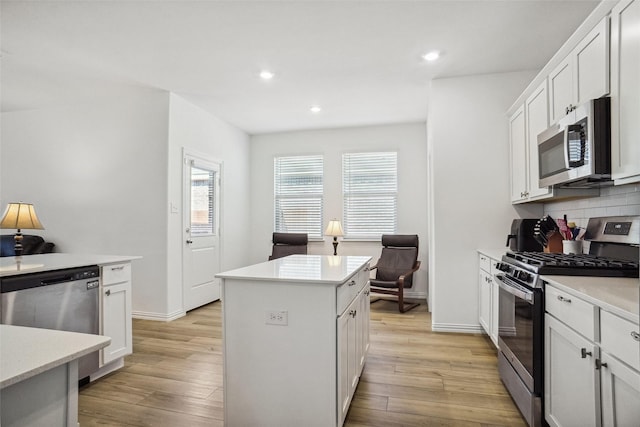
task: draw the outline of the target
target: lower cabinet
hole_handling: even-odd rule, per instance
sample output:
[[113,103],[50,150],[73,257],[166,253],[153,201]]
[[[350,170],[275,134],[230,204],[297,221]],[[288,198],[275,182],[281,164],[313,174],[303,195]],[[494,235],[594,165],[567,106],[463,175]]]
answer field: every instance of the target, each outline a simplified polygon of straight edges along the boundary
[[594,368],[595,353],[596,349],[594,343],[581,336],[559,321],[547,314],[545,320],[545,417],[550,426],[575,426],[588,427],[597,425],[596,402],[596,372]]
[[369,346],[369,311],[370,303],[369,298],[370,292],[368,284],[360,292],[356,298],[342,314],[337,318],[338,368],[338,416],[339,424],[343,423],[363,369]]
[[639,328],[637,324],[616,315],[575,295],[547,284],[545,292],[547,313],[545,317],[545,418],[550,426],[600,426],[635,427],[640,425],[640,363]]
[[132,353],[132,331],[131,298],[131,285],[130,264],[123,264],[102,266],[102,285],[101,289],[102,295],[102,334],[111,337],[111,344],[102,350],[101,365],[105,365]]
[[478,294],[479,301],[478,310],[478,321],[482,327],[489,336],[496,347],[498,346],[498,328],[499,296],[499,288],[493,277],[497,260],[480,252],[478,258],[479,263]]

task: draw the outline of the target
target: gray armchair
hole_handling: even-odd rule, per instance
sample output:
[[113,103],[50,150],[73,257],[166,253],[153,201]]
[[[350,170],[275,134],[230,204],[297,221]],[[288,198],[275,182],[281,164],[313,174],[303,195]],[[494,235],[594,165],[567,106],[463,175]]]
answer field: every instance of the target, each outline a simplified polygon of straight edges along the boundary
[[295,254],[307,254],[308,235],[304,233],[284,233],[274,232],[272,239],[273,244],[271,257],[270,255],[268,260],[271,260]]
[[[413,273],[417,271],[420,267],[420,261],[417,260],[418,252],[418,235],[382,235],[382,241],[383,248],[380,259],[371,269],[376,271],[376,277],[370,280],[371,293],[386,294],[397,296],[399,307],[399,311],[403,313],[417,307],[420,303],[404,303],[404,289],[412,287],[413,281]],[[372,301],[372,303],[381,299],[379,298]]]

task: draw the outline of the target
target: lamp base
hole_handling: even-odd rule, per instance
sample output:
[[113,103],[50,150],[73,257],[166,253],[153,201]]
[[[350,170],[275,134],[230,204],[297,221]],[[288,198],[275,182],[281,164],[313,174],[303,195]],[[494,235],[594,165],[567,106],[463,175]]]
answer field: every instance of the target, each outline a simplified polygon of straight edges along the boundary
[[337,237],[334,236],[333,241],[332,243],[334,248],[334,251],[333,255],[336,256],[337,254],[337,248],[338,244]]
[[15,256],[19,257],[20,256],[22,255],[23,250],[22,239],[23,241],[23,236],[20,229],[16,229],[18,230],[14,236],[14,241],[15,243],[14,248]]

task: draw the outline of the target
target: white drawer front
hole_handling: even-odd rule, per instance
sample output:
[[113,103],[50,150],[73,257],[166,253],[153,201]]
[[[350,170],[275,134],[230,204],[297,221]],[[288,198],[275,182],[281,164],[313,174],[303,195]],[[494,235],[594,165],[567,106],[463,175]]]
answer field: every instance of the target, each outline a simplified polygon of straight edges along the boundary
[[595,340],[596,319],[595,315],[597,308],[593,305],[565,292],[559,290],[551,286],[547,285],[545,291],[545,297],[546,311],[562,322],[592,341]]
[[479,254],[478,257],[479,266],[480,268],[488,273],[491,273],[491,258],[483,254]]
[[348,280],[337,288],[337,316],[341,315],[344,311],[358,294],[366,285],[369,279],[369,266],[367,265],[355,274]]
[[636,340],[632,334],[640,334],[640,329],[638,325],[605,311],[601,311],[600,315],[601,335],[601,347],[606,351],[637,370],[640,370],[640,343]]
[[130,263],[124,263],[118,264],[106,265],[102,266],[102,276],[103,286],[111,285],[113,284],[125,282],[131,280],[131,267]]

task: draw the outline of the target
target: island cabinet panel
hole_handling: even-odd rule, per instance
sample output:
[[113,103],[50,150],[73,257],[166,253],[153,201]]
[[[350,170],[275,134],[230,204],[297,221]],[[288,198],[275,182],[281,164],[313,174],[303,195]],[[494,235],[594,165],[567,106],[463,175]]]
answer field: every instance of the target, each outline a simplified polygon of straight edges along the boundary
[[[329,257],[296,255],[257,265],[259,270],[281,271],[267,277],[257,277],[256,270],[249,267],[218,275],[222,280],[225,426],[257,425],[264,426],[341,426],[360,375],[365,350],[368,346],[368,257]],[[307,278],[281,273],[291,271],[291,262],[314,265],[313,259],[332,268],[327,261],[346,264],[348,258],[352,258],[348,268],[343,267],[343,273],[328,279],[324,270],[319,268]],[[345,292],[351,296],[346,306],[342,305]]]

